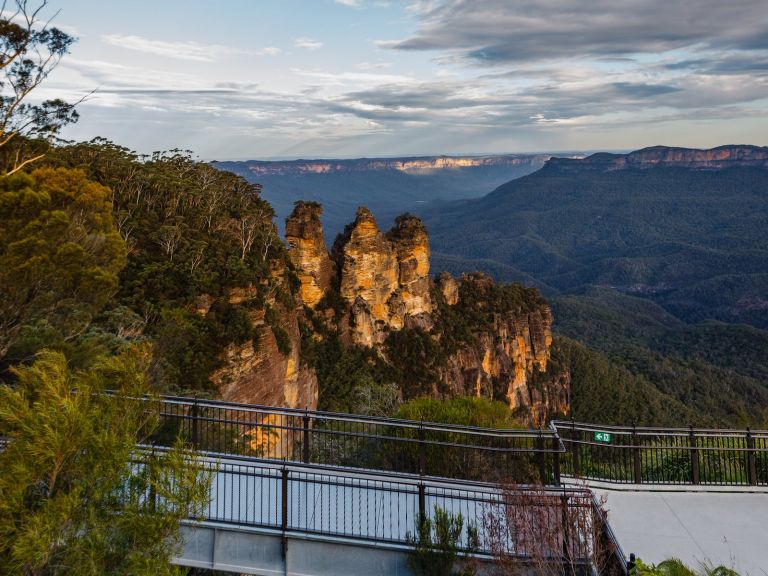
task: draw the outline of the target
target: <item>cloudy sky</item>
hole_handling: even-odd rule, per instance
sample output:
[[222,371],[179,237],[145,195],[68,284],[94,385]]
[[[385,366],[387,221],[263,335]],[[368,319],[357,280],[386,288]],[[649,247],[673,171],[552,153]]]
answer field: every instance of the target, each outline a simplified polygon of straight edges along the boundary
[[118,2],[100,0],[51,0],[56,24],[79,39],[39,95],[76,97],[94,91],[80,108],[82,120],[64,134],[70,139],[87,139],[100,135],[142,152],[173,148],[193,149],[202,159],[385,156],[420,154],[624,150],[657,144],[708,147],[726,143],[768,144],[768,7],[765,0],[166,0]]

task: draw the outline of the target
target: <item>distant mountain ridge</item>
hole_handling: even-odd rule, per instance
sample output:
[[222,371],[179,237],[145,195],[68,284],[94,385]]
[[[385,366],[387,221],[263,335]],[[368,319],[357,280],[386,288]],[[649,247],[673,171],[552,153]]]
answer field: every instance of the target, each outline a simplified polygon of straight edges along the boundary
[[768,167],[768,148],[750,145],[724,145],[710,149],[695,149],[675,147],[655,146],[642,149],[625,154],[598,153],[582,158],[564,158],[552,157],[546,162],[546,167],[562,171],[591,170],[621,170],[631,168],[646,169],[660,167],[670,167],[706,170],[717,170],[734,167]]
[[358,172],[394,170],[409,173],[428,173],[438,170],[498,166],[516,166],[531,165],[537,167],[541,166],[552,157],[544,154],[529,155],[508,155],[474,156],[431,156],[383,158],[331,159],[303,159],[288,161],[269,161],[251,160],[239,162],[217,162],[216,164],[231,170],[235,166],[244,168],[254,175],[261,176],[312,174],[328,174],[344,172]]
[[427,206],[421,214],[432,237],[434,269],[446,269],[455,274],[479,268],[495,275],[498,280],[532,277],[545,293],[576,293],[590,286],[612,287],[618,291],[648,297],[676,316],[690,323],[710,319],[768,328],[768,162],[768,147],[730,145],[704,150],[655,146],[626,154],[594,154],[582,160],[551,159],[541,170],[505,184],[483,197]]
[[237,161],[212,163],[219,169],[232,172],[262,186],[262,196],[276,209],[278,225],[281,229],[286,217],[290,214],[296,201],[316,201],[324,206],[322,221],[327,237],[331,242],[348,222],[349,214],[354,213],[359,205],[366,205],[380,221],[391,220],[403,212],[418,214],[428,203],[478,197],[507,182],[539,170],[551,156],[546,154],[507,154],[501,155],[450,156],[446,155],[409,157],[341,159],[309,159],[285,161]]

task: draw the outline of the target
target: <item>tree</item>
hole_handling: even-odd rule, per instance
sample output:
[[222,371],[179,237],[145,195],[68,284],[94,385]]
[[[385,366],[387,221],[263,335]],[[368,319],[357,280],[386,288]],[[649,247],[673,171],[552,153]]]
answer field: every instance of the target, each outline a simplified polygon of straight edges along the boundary
[[407,560],[408,567],[418,576],[475,576],[477,572],[475,562],[460,556],[461,551],[474,552],[479,546],[477,526],[469,521],[464,531],[464,518],[460,513],[455,515],[436,505],[434,509],[434,519],[421,515],[416,521],[416,535],[407,532],[406,540],[413,549]]
[[78,117],[75,106],[60,99],[47,100],[40,103],[29,103],[29,94],[42,83],[67,52],[74,41],[73,37],[50,25],[50,21],[41,21],[41,14],[49,2],[44,0],[36,7],[30,6],[26,0],[14,0],[14,9],[9,9],[8,0],[3,0],[0,18],[0,148],[2,152],[2,173],[7,175],[15,173],[26,165],[43,157],[45,148],[40,141],[49,140],[57,135],[63,126],[76,121]]
[[126,262],[126,245],[113,225],[109,189],[86,179],[82,171],[75,170],[42,168],[28,174],[21,173],[0,179],[0,360],[4,357],[23,327],[43,324],[54,329],[64,341],[74,338],[87,328],[93,315],[107,302],[117,289],[119,272]]
[[576,576],[585,573],[585,568],[590,568],[597,574],[614,574],[617,560],[613,543],[608,539],[605,532],[607,513],[604,509],[605,500],[594,503],[592,493],[586,488],[558,493],[539,486],[519,486],[505,482],[502,487],[502,498],[498,505],[488,508],[483,519],[483,526],[498,567],[497,574],[505,576],[523,575],[530,576]]
[[[0,460],[0,574],[38,576],[82,575],[86,576],[179,574],[169,562],[180,546],[179,521],[198,515],[209,498],[210,476],[199,471],[192,455],[179,446],[167,452],[143,452],[136,449],[137,443],[146,443],[158,426],[158,404],[135,400],[149,390],[144,376],[149,354],[146,348],[134,347],[115,357],[105,357],[87,372],[70,370],[62,353],[44,351],[33,365],[17,369],[17,387],[0,386],[0,435],[9,438]],[[106,389],[117,390],[113,395],[105,394]]]

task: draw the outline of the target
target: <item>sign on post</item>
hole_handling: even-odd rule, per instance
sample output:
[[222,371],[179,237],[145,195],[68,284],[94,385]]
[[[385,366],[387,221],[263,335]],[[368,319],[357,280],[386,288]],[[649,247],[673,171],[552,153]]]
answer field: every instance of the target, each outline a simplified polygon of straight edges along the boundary
[[594,431],[594,441],[600,443],[612,443],[612,434],[608,432]]

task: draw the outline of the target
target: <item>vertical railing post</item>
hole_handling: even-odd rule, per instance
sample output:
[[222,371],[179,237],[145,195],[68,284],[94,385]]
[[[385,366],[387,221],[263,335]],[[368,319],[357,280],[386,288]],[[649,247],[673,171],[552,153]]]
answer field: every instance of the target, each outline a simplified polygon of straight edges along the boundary
[[697,443],[697,439],[692,425],[691,424],[689,434],[690,457],[691,461],[691,481],[693,485],[700,485],[700,464]]
[[555,486],[560,486],[561,482],[560,459],[560,439],[556,432],[553,436],[551,444],[552,448],[553,456],[553,481]]
[[156,480],[155,455],[155,447],[152,443],[150,458],[148,462],[149,466],[148,483],[149,481],[149,491],[148,498],[150,506],[150,510],[154,513],[156,510],[157,501]]
[[418,430],[418,459],[419,475],[423,476],[426,475],[426,453],[425,436],[425,432],[422,423]]
[[757,484],[757,471],[756,467],[755,444],[750,428],[747,428],[746,436],[747,458],[747,467],[749,483],[752,487]]
[[425,486],[423,482],[419,482],[418,489],[418,501],[419,517],[418,522],[420,526],[425,522],[427,518],[426,513],[426,493]]
[[633,476],[635,484],[642,484],[641,463],[641,450],[635,424],[633,424],[632,438],[633,466]]
[[289,500],[288,496],[289,476],[289,471],[283,466],[281,477],[281,504],[282,510],[281,519],[282,541],[282,546],[283,558],[286,558],[287,548],[287,537],[286,533],[288,529],[288,504]]
[[543,485],[549,484],[546,472],[545,451],[544,441],[541,428],[539,428],[538,435],[536,439],[536,451],[537,453],[540,482]]
[[[562,546],[563,562],[564,568],[571,568],[570,532],[568,502],[568,495],[564,493],[561,496],[561,510],[562,536]],[[569,573],[572,571],[568,570],[564,573]],[[579,506],[578,502],[574,505]]]
[[576,478],[580,478],[580,438],[577,438],[576,432],[575,423],[572,418],[571,423],[571,440],[572,458],[573,474]]
[[303,429],[302,452],[302,459],[304,463],[310,463],[310,417],[307,410],[305,408],[305,413],[303,417]]
[[200,448],[199,427],[200,424],[198,399],[195,397],[190,411],[191,413],[192,424],[191,437],[191,442],[194,449],[197,450]]

